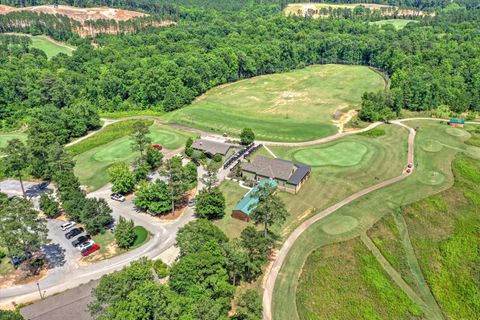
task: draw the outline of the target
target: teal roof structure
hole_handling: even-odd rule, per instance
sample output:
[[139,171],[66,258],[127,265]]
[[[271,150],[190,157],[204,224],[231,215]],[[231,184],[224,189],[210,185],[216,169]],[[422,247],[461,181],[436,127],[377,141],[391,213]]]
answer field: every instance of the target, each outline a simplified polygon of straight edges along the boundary
[[461,119],[451,118],[450,121],[452,123],[464,124],[465,122],[465,120]]
[[275,180],[269,179],[263,179],[241,199],[233,209],[233,211],[240,211],[248,215],[250,215],[254,208],[255,208],[255,204],[258,203],[258,199],[252,196],[258,189],[259,187],[264,185],[268,183],[276,187],[278,184]]

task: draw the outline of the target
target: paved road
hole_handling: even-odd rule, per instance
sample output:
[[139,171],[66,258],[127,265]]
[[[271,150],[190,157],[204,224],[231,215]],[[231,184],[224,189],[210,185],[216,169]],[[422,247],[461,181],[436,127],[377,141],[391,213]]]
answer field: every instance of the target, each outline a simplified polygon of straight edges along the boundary
[[[350,196],[336,204],[320,212],[311,218],[307,220],[291,233],[279,251],[268,275],[263,297],[264,320],[272,320],[272,315],[271,310],[272,298],[276,279],[281,268],[289,251],[295,242],[305,230],[318,221],[355,200],[359,199],[365,195],[374,191],[393,184],[406,178],[413,172],[415,130],[395,120],[394,124],[408,128],[409,132],[408,145],[409,143],[407,162],[405,170],[399,176],[389,179],[362,190]],[[411,172],[407,172],[407,165],[412,164]]]

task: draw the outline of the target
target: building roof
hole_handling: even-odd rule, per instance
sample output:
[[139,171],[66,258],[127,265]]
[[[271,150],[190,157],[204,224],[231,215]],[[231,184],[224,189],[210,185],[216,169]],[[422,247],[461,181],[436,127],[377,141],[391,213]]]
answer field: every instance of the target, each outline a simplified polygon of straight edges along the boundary
[[311,169],[310,167],[304,164],[297,162],[295,164],[297,168],[287,182],[291,184],[296,185],[300,184],[305,177],[306,176],[310,173]]
[[98,285],[99,280],[96,280],[59,294],[55,295],[49,297],[22,308],[20,311],[21,315],[27,320],[63,320],[69,318],[69,317],[76,320],[91,320],[92,318],[86,306],[92,301],[91,291]]
[[241,199],[233,209],[233,211],[240,211],[248,215],[250,215],[253,210],[258,202],[257,198],[253,197],[253,194],[257,191],[259,187],[264,185],[268,183],[276,187],[278,184],[277,182],[271,179],[263,179]]
[[451,123],[455,123],[464,124],[465,122],[465,120],[461,119],[451,118],[450,121]]
[[289,161],[261,156],[256,156],[252,162],[243,164],[242,168],[243,170],[257,174],[261,176],[287,181],[290,177],[295,169],[294,163]]
[[261,156],[256,156],[251,163],[246,163],[241,167],[245,171],[254,173],[258,175],[275,179],[286,181],[291,184],[298,185],[311,170],[309,166],[301,163],[288,161],[286,160]]
[[226,155],[231,147],[234,147],[230,144],[228,144],[205,139],[198,139],[193,143],[192,147],[193,149],[200,150],[209,154],[213,155],[217,154]]

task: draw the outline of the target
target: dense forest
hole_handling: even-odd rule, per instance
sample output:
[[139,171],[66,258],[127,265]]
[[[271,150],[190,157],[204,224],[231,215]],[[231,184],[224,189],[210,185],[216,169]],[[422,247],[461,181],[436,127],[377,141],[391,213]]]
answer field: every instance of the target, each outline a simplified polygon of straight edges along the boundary
[[[14,128],[33,117],[41,108],[52,107],[69,114],[81,107],[96,111],[155,110],[171,111],[185,106],[198,96],[216,85],[258,75],[280,72],[319,63],[337,63],[371,65],[385,71],[392,78],[388,105],[395,111],[406,109],[417,111],[430,110],[446,104],[456,113],[480,109],[480,46],[480,10],[466,10],[458,6],[453,10],[445,10],[431,18],[427,18],[400,31],[388,26],[381,28],[370,25],[362,18],[340,19],[309,19],[281,16],[277,4],[258,4],[245,0],[245,7],[238,11],[203,10],[198,8],[176,7],[177,26],[164,28],[145,28],[140,32],[122,35],[98,35],[95,40],[99,47],[95,48],[90,45],[89,39],[81,40],[68,31],[68,23],[40,23],[35,31],[75,42],[78,48],[71,57],[60,55],[50,60],[35,50],[16,49],[16,45],[2,43],[0,50],[0,120],[3,128]],[[19,26],[17,31],[26,32],[33,31]],[[87,5],[101,5],[93,1]],[[207,0],[198,3],[213,3]],[[143,0],[138,4],[150,2]]]

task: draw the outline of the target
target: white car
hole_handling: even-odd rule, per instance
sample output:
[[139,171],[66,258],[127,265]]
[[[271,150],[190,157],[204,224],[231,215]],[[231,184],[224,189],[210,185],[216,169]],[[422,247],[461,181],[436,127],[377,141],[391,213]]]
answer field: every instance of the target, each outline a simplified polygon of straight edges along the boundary
[[77,224],[73,221],[69,221],[69,222],[62,224],[61,227],[62,231],[65,231],[71,228]]
[[79,251],[81,251],[85,249],[94,244],[96,243],[92,240],[88,240],[90,241],[87,241],[78,246],[77,249],[79,249]]
[[113,193],[110,195],[111,199],[112,199],[116,201],[123,202],[125,201],[125,197],[122,195],[118,193]]

